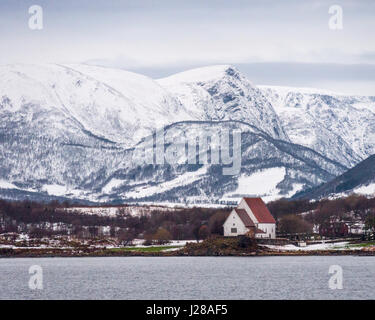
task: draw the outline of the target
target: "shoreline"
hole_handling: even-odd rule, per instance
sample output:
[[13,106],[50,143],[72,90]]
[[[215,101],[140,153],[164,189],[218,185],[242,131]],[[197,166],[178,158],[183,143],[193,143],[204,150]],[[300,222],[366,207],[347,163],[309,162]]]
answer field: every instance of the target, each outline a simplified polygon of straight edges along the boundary
[[279,256],[375,256],[375,242],[365,242],[360,246],[353,244],[350,246],[348,242],[337,242],[328,246],[314,245],[305,248],[300,248],[290,244],[284,245],[266,244],[262,241],[246,237],[232,237],[214,236],[206,239],[200,242],[195,242],[173,243],[175,242],[164,243],[148,246],[114,246],[108,242],[104,245],[102,241],[97,241],[91,240],[87,242],[69,241],[64,240],[54,244],[50,241],[45,240],[41,241],[32,240],[20,243],[19,241],[9,241],[0,248],[0,258],[18,258],[69,257],[181,257],[185,256],[216,257],[254,257]]
[[94,250],[90,252],[75,252],[74,250],[58,249],[16,249],[0,255],[0,259],[15,258],[65,258],[104,257],[254,257],[291,256],[371,256],[375,256],[375,251],[357,250],[330,250],[308,251],[266,251],[246,252],[222,254],[211,254],[185,253],[183,248],[178,251],[164,252],[135,252],[129,251],[117,252],[109,250]]

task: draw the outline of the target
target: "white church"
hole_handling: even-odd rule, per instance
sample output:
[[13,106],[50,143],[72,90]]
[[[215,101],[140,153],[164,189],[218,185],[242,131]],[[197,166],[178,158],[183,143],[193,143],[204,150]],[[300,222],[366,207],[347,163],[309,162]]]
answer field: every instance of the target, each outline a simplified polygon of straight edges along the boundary
[[224,236],[232,236],[247,235],[254,238],[268,238],[272,239],[276,238],[276,222],[261,198],[243,198],[238,205],[237,208],[234,208],[224,223]]

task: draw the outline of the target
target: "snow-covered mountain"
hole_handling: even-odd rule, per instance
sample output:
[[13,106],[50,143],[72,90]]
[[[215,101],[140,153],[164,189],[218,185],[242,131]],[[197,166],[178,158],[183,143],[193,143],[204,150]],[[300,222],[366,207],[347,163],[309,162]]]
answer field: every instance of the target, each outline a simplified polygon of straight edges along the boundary
[[361,162],[357,165],[341,175],[330,181],[306,191],[296,194],[294,198],[318,199],[328,197],[334,197],[346,196],[353,193],[368,196],[375,196],[375,155],[373,155]]
[[[209,131],[226,129],[231,130],[238,130],[242,131],[241,160],[241,168],[237,175],[223,175],[223,168],[228,166],[222,164],[210,165],[195,164],[183,165],[174,164],[160,165],[140,165],[138,161],[132,161],[133,165],[120,168],[104,182],[102,187],[98,189],[98,197],[104,197],[103,200],[118,201],[125,198],[133,202],[143,201],[152,202],[164,202],[213,203],[218,201],[235,202],[242,196],[254,194],[261,195],[267,200],[283,196],[291,196],[298,191],[319,184],[332,178],[345,170],[343,166],[322,156],[310,149],[284,141],[275,139],[266,134],[254,130],[252,126],[238,121],[216,122],[189,121],[177,123],[169,126],[165,133],[167,145],[180,138],[182,132],[188,137],[202,136]],[[223,147],[227,149],[232,146]],[[128,159],[126,163],[131,163]]]
[[[174,121],[178,121],[189,118],[178,101],[152,79],[141,75],[121,70],[81,65],[12,65],[0,67],[0,98],[1,114],[7,118],[1,122],[3,126],[14,120],[19,121],[21,117],[28,125],[40,127],[44,120],[49,132],[55,131],[54,136],[61,135],[61,131],[70,130],[81,130],[110,141],[131,146],[144,136],[151,133],[155,129]],[[29,133],[38,134],[34,129]]]
[[275,138],[288,141],[289,140],[272,105],[264,96],[260,90],[250,83],[250,81],[235,68],[230,66],[223,65],[199,68],[176,74],[166,78],[158,80],[158,83],[169,90],[190,113],[197,120],[214,120],[218,121],[233,120],[242,121],[251,125]]
[[[306,93],[295,93],[302,101],[309,100],[303,106],[307,116],[295,105],[283,104],[287,99],[273,89],[253,86],[236,68],[229,66],[215,66],[196,69],[157,80],[122,70],[83,65],[12,65],[0,67],[0,196],[14,198],[31,197],[44,199],[48,196],[75,198],[99,201],[211,202],[235,200],[242,195],[256,194],[269,199],[284,196],[291,196],[296,192],[329,181],[362,159],[374,146],[366,135],[374,133],[371,108],[372,98],[348,97],[338,104],[340,98],[322,95],[314,98]],[[213,130],[241,130],[241,170],[233,175],[223,175],[224,164],[148,164],[143,162],[142,156],[135,156],[135,149],[164,126],[165,150],[184,137],[200,137]],[[290,129],[299,126],[286,116],[288,108],[296,109],[296,116],[305,123],[308,131]],[[311,119],[312,127],[308,128],[306,120],[317,116],[321,105],[325,120],[320,119],[319,126]],[[331,118],[342,132],[335,132],[328,124]],[[361,121],[363,137],[355,127],[355,121]],[[323,124],[327,126],[327,140],[322,133]],[[320,143],[307,143],[310,135]],[[349,110],[354,113],[346,119],[343,115]],[[341,128],[337,123],[342,120],[347,122]],[[327,107],[332,103],[332,113]],[[352,127],[354,137],[349,135]]]
[[359,96],[348,96],[315,89],[263,86],[259,86],[264,95],[272,104],[281,121],[283,127],[292,142],[306,146],[346,166],[351,167],[375,153],[375,97]]

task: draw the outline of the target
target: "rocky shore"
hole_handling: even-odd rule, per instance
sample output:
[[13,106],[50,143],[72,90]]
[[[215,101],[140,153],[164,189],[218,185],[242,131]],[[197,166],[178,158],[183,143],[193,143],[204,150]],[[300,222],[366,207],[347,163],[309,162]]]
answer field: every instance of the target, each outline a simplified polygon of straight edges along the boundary
[[245,237],[229,238],[217,237],[213,237],[199,243],[187,243],[184,247],[169,249],[166,246],[164,250],[153,251],[153,250],[148,251],[135,248],[116,248],[103,246],[98,247],[87,245],[60,248],[56,247],[28,247],[8,247],[0,248],[0,258],[21,257],[111,257],[116,256],[120,257],[131,256],[146,256],[150,257],[155,256],[243,256],[316,256],[320,255],[329,256],[347,255],[374,256],[375,252],[374,247],[370,247],[353,250],[347,249],[321,250],[299,250],[289,251],[277,250],[263,246],[258,244],[256,240]]

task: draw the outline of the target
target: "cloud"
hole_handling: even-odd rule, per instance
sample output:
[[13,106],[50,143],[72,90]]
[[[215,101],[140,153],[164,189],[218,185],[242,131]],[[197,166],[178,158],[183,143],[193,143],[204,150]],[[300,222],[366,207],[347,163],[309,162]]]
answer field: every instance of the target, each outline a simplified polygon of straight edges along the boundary
[[[142,71],[155,77],[162,76],[171,71],[196,66],[218,64],[253,65],[257,63],[266,69],[265,74],[270,73],[267,68],[273,64],[288,65],[339,64],[343,65],[364,64],[363,77],[355,73],[356,78],[366,77],[368,65],[375,64],[374,17],[375,1],[340,0],[344,13],[344,29],[340,31],[331,31],[328,26],[330,0],[301,1],[297,0],[282,1],[276,0],[204,0],[176,1],[126,0],[122,1],[110,0],[38,0],[44,11],[44,28],[41,32],[28,30],[28,7],[34,3],[30,0],[0,0],[0,60],[1,64],[20,62],[30,63],[45,62],[82,62]],[[297,76],[302,83],[307,78],[316,78],[312,70],[300,67],[288,81]],[[353,79],[353,74],[335,70],[328,81],[333,81],[336,73],[336,81]],[[269,80],[285,77],[283,68],[276,68]],[[324,68],[320,66],[321,74],[325,77]]]

